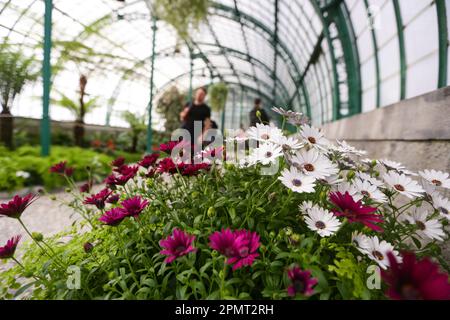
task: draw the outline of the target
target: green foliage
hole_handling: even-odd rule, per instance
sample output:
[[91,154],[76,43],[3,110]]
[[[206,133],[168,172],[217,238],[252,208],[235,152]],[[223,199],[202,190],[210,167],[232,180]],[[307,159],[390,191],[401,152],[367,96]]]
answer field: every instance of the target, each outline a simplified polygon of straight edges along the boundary
[[15,98],[22,90],[26,83],[33,81],[37,78],[38,74],[34,69],[34,63],[35,61],[33,57],[27,57],[19,50],[13,49],[11,45],[7,43],[0,44],[0,103],[4,112],[9,112],[9,109]]
[[180,127],[180,122],[179,115],[183,107],[184,95],[178,90],[176,86],[172,86],[162,94],[157,104],[157,112],[163,116],[165,120],[165,131],[169,133]]
[[208,90],[209,99],[209,103],[213,111],[222,111],[224,108],[226,103],[228,92],[228,88],[226,84],[224,83],[218,83],[210,86]]
[[97,102],[98,98],[96,97],[90,99],[84,102],[84,111],[82,109],[79,102],[71,99],[67,96],[62,93],[60,99],[52,99],[51,102],[70,111],[74,115],[77,120],[83,120],[84,116],[100,106]]
[[180,38],[187,39],[189,35],[189,30],[192,28],[198,28],[200,23],[206,20],[208,13],[208,9],[210,4],[210,0],[155,0],[153,3],[157,18],[163,20],[173,27],[174,27]]
[[91,167],[96,176],[98,181],[109,173],[109,163],[117,156],[122,155],[130,161],[136,161],[141,155],[133,155],[122,152],[117,152],[113,155],[109,156],[90,150],[72,147],[53,146],[51,155],[46,158],[40,157],[40,148],[36,146],[23,146],[18,148],[14,151],[10,151],[4,148],[0,148],[0,191],[11,191],[26,187],[37,185],[42,185],[47,189],[51,189],[65,185],[65,180],[57,175],[49,173],[49,168],[54,164],[63,160],[67,160],[69,166],[73,166],[75,169],[74,177],[76,181],[84,181],[88,179],[88,174],[85,169],[87,166]]

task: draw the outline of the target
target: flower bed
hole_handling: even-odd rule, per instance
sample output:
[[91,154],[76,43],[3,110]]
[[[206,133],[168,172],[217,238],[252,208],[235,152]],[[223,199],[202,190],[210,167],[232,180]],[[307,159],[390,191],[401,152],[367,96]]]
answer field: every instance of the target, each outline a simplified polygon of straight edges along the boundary
[[[109,164],[113,159],[112,157],[90,150],[73,147],[54,146],[50,157],[44,158],[40,157],[40,151],[39,147],[33,146],[23,146],[13,151],[8,150],[0,147],[0,191],[11,191],[26,187],[40,185],[48,189],[51,189],[65,185],[66,181],[60,177],[50,174],[49,167],[54,163],[63,159],[69,163],[72,167],[79,169],[83,169],[89,166],[93,175],[104,178],[109,172]],[[84,170],[76,170],[73,177],[74,181],[80,181],[87,180],[89,175],[88,171]],[[130,161],[138,160],[140,156],[121,152],[116,152],[116,155],[123,155]]]
[[[0,274],[2,297],[10,298],[29,289],[29,297],[35,299],[340,299],[449,299],[448,266],[441,253],[440,245],[448,240],[449,200],[442,196],[442,191],[450,187],[448,174],[431,170],[416,173],[393,161],[364,159],[364,152],[355,149],[344,142],[330,143],[319,130],[306,124],[300,114],[278,110],[290,122],[298,126],[298,133],[287,138],[279,128],[259,125],[247,131],[247,139],[259,141],[259,145],[242,159],[235,159],[229,147],[225,158],[223,148],[205,150],[203,162],[191,164],[179,161],[175,143],[164,144],[160,149],[177,156],[148,155],[137,165],[128,165],[120,158],[111,163],[113,172],[105,181],[105,189],[93,195],[73,187],[73,201],[70,205],[84,218],[83,222],[56,236],[44,240],[40,234],[32,234],[35,242],[26,246],[22,258],[13,257],[20,238],[12,238],[0,251],[0,258],[15,260],[17,265]],[[18,197],[0,207],[0,214],[21,223],[21,213],[32,214],[27,208],[33,200],[31,196],[25,199]],[[65,176],[66,168],[54,168],[57,173]],[[87,232],[80,232],[81,227],[89,228]]]

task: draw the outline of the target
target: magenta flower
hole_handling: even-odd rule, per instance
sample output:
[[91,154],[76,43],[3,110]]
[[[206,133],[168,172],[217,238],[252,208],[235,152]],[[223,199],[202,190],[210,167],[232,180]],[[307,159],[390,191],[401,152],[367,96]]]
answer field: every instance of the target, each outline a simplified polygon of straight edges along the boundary
[[5,216],[7,217],[19,219],[28,206],[32,204],[36,199],[36,195],[32,194],[29,194],[24,197],[21,197],[17,195],[10,201],[7,203],[0,204],[0,216]]
[[124,176],[123,175],[117,176],[113,174],[111,174],[104,180],[105,184],[110,188],[115,190],[116,186],[124,186],[130,179],[134,177],[134,175],[130,175]]
[[113,204],[117,204],[118,200],[119,202],[120,196],[117,194],[114,194],[110,195],[106,201],[108,203]]
[[55,173],[61,175],[65,175],[69,177],[73,175],[74,169],[71,167],[67,167],[67,161],[62,161],[52,166],[49,170],[51,173]]
[[159,158],[159,154],[157,153],[152,153],[154,154],[146,155],[143,158],[143,159],[138,162],[139,165],[147,169],[155,164],[158,158]]
[[7,241],[5,245],[6,246],[0,247],[0,259],[8,259],[13,257],[16,250],[18,244],[21,238],[21,236],[19,235],[17,235],[8,240]]
[[167,153],[167,154],[171,154],[172,150],[178,145],[181,143],[178,141],[170,141],[164,144],[160,144],[160,148],[159,146],[160,151]]
[[182,168],[181,174],[185,176],[193,176],[198,174],[202,170],[206,170],[210,168],[210,165],[206,163],[202,163],[198,164],[185,164]]
[[84,204],[93,205],[94,205],[99,209],[101,210],[105,208],[105,202],[112,192],[112,191],[107,188],[105,188],[98,193],[89,197],[88,197],[84,200]]
[[156,173],[156,169],[154,168],[150,168],[146,174],[145,176],[148,178],[150,178],[154,177]]
[[122,208],[113,208],[105,213],[99,218],[99,222],[100,221],[107,225],[112,226],[116,226],[120,224],[127,216],[127,212]]
[[234,270],[238,269],[246,265],[251,266],[255,260],[259,255],[257,251],[260,245],[259,239],[260,239],[259,235],[255,232],[244,230],[240,230],[233,232],[229,229],[222,229],[222,231],[213,233],[209,238],[210,242],[210,247],[224,255],[227,259],[226,263],[232,265]]
[[192,246],[192,242],[194,241],[196,237],[187,233],[176,228],[173,231],[172,235],[164,239],[159,242],[160,246],[165,249],[161,251],[160,250],[160,254],[168,256],[164,261],[166,263],[170,263],[179,257],[186,255],[191,252],[197,251],[197,249]]
[[234,270],[238,269],[244,266],[251,266],[255,260],[259,255],[257,251],[260,245],[260,239],[259,235],[255,232],[244,230],[239,230],[234,232],[235,238],[235,245],[234,243],[235,251],[235,255],[228,259],[227,264],[234,264],[233,269]]
[[338,208],[331,211],[337,216],[343,216],[347,218],[350,223],[361,223],[366,226],[375,231],[383,232],[383,229],[379,226],[374,223],[383,223],[384,221],[381,215],[374,214],[377,210],[377,208],[371,207],[367,207],[362,205],[361,201],[355,202],[351,195],[347,191],[344,195],[340,192],[330,193],[330,201]]
[[298,267],[296,266],[288,270],[288,276],[292,283],[287,289],[290,296],[295,296],[296,294],[309,295],[313,294],[313,287],[318,283],[317,279],[311,277],[311,271],[303,271]]
[[178,172],[178,170],[181,172],[185,166],[185,165],[186,164],[182,163],[177,164],[173,162],[172,158],[168,157],[163,159],[159,162],[157,171],[163,173],[169,173],[173,174]]
[[137,166],[132,166],[124,165],[120,167],[118,172],[123,176],[129,176],[131,180],[137,173],[139,171],[139,167]]
[[135,196],[135,197],[122,201],[121,204],[124,208],[127,214],[127,216],[131,216],[136,217],[146,208],[150,201],[144,200],[139,196]]
[[231,257],[236,255],[236,249],[234,245],[235,241],[235,234],[229,229],[222,229],[221,232],[216,231],[209,237],[210,243],[209,245],[212,249],[217,251],[227,257]]
[[450,287],[448,274],[439,272],[439,266],[431,261],[427,258],[418,261],[413,253],[402,253],[403,259],[400,265],[393,254],[389,251],[388,255],[390,270],[381,270],[381,275],[383,279],[388,285],[388,289],[386,293],[391,299],[400,300],[450,300]]
[[81,185],[79,189],[81,193],[89,193],[91,190],[93,184],[92,181],[90,181],[86,183],[82,185]]
[[116,168],[120,168],[121,166],[125,165],[125,158],[121,156],[117,158],[111,162],[111,166]]

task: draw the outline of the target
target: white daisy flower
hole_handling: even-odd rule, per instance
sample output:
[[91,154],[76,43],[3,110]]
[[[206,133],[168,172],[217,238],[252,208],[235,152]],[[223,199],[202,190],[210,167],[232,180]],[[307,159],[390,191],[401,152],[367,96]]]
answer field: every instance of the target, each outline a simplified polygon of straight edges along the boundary
[[437,219],[433,219],[427,220],[429,216],[428,212],[422,209],[416,209],[412,213],[405,215],[405,219],[410,223],[416,225],[418,229],[416,233],[420,238],[433,240],[444,241],[445,233],[444,233],[442,224]]
[[330,186],[334,186],[338,184],[343,182],[344,180],[338,174],[334,174],[324,178],[325,179],[319,179],[320,182],[324,184],[326,184]]
[[279,114],[286,118],[287,122],[291,124],[296,126],[300,126],[309,122],[309,119],[303,114],[299,112],[295,112],[291,110],[286,110],[282,108],[274,107],[272,109],[274,112]]
[[325,138],[323,133],[318,129],[314,127],[308,125],[304,125],[301,130],[300,133],[301,137],[305,140],[305,142],[311,146],[318,148],[322,150],[326,149],[329,144],[329,141]]
[[433,207],[438,211],[441,216],[446,218],[450,221],[450,200],[438,194],[436,194],[432,197]]
[[418,183],[410,178],[403,174],[399,174],[393,171],[390,171],[384,175],[384,179],[387,184],[391,186],[394,190],[410,198],[420,197],[425,191]]
[[312,177],[304,175],[302,172],[298,171],[294,166],[289,169],[284,169],[281,174],[281,175],[278,179],[288,188],[295,192],[302,193],[310,193],[314,192],[315,183],[315,179]]
[[264,165],[269,165],[267,164],[273,163],[281,156],[283,155],[281,147],[271,143],[262,143],[259,147],[252,150],[252,152],[250,156],[250,162],[256,163],[260,163]]
[[361,172],[356,172],[356,177],[357,177],[362,180],[367,181],[373,185],[377,187],[381,187],[385,184],[383,182],[375,178],[370,176],[369,174]]
[[326,210],[319,208],[311,208],[307,213],[305,220],[309,229],[318,233],[322,237],[327,237],[332,235],[336,233],[342,223],[330,212]]
[[293,150],[297,150],[303,147],[303,144],[297,138],[293,137],[280,136],[274,139],[274,143],[280,146],[284,152],[289,152]]
[[387,201],[387,198],[385,194],[380,191],[377,187],[366,180],[355,179],[353,185],[356,191],[354,196],[353,197],[355,201],[358,201],[365,197],[369,198],[374,201],[377,202],[383,203]]
[[299,205],[299,209],[301,213],[305,214],[309,213],[307,212],[313,208],[319,208],[319,206],[311,201],[304,201]]
[[336,165],[332,163],[329,159],[322,155],[315,149],[310,149],[309,151],[301,150],[293,156],[291,160],[293,164],[297,169],[302,170],[306,175],[311,176],[317,179],[322,179],[333,174],[337,174],[339,170]]
[[386,269],[389,267],[389,261],[387,255],[391,251],[395,257],[397,261],[401,262],[401,257],[398,252],[394,249],[393,245],[389,243],[384,240],[380,242],[380,240],[375,236],[371,237],[368,237],[367,242],[368,246],[366,254],[373,260],[378,263],[381,268]]
[[411,171],[406,169],[406,167],[402,164],[401,163],[385,159],[381,159],[383,160],[378,160],[378,163],[382,165],[389,171],[396,171],[401,174],[417,176],[417,174]]
[[369,246],[368,237],[365,235],[357,231],[353,231],[355,232],[352,232],[352,243],[354,243],[359,251],[364,254],[367,254],[368,252]]
[[248,138],[251,139],[264,142],[272,142],[279,138],[279,137],[283,135],[282,131],[278,128],[273,126],[265,125],[258,123],[257,122],[256,127],[250,127],[247,131],[246,133]]
[[336,191],[342,194],[344,194],[348,192],[351,197],[355,196],[357,192],[356,188],[350,183],[346,181],[344,181],[335,186],[332,187],[333,191]]
[[418,172],[420,173],[418,174],[431,184],[437,187],[441,187],[445,188],[450,189],[450,182],[449,173],[433,170],[426,170]]
[[359,150],[354,147],[350,145],[344,140],[342,141],[336,140],[337,146],[333,145],[330,145],[329,148],[340,153],[350,155],[354,155],[361,156],[367,154],[367,152],[363,150]]

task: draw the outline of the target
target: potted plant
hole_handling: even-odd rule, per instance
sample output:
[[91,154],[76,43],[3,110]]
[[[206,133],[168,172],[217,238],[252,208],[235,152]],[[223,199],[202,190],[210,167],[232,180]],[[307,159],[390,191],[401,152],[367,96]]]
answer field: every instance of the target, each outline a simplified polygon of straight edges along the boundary
[[154,0],[153,7],[154,12],[157,18],[162,20],[174,27],[178,35],[182,39],[187,39],[189,35],[189,28],[197,28],[201,22],[205,21],[207,16],[210,0]]
[[180,125],[179,114],[182,108],[184,99],[184,95],[180,92],[176,86],[172,86],[162,94],[157,103],[157,112],[164,116],[165,120],[165,132],[172,132],[177,129]]
[[74,101],[62,93],[60,99],[56,100],[52,100],[52,102],[60,106],[69,110],[75,115],[74,136],[75,145],[79,146],[83,146],[85,130],[84,125],[84,121],[85,115],[91,112],[96,108],[100,106],[97,103],[97,97],[90,98],[89,100],[85,101],[86,93],[87,78],[85,75],[81,75],[79,81],[79,96],[78,101]]
[[228,93],[228,88],[225,83],[218,83],[210,86],[208,90],[209,96],[209,103],[213,111],[219,112],[223,110],[224,109]]
[[11,107],[16,96],[21,93],[25,85],[29,82],[34,81],[37,77],[38,73],[34,71],[34,57],[26,57],[20,50],[12,51],[9,44],[4,43],[0,45],[0,102],[1,106],[0,119],[0,144],[4,144],[7,148],[12,149],[13,147],[13,129],[14,125],[13,121],[13,117],[11,113]]

